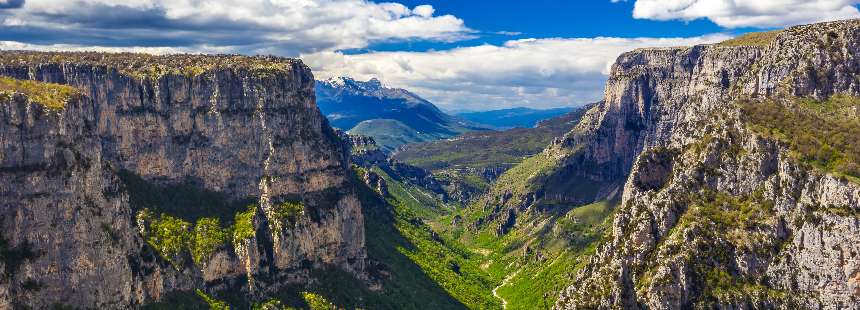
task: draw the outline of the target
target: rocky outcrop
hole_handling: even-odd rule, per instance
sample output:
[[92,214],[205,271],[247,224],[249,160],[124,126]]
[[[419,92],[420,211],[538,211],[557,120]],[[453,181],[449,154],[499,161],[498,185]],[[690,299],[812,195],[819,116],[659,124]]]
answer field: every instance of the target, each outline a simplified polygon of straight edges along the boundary
[[[128,307],[159,299],[166,292],[179,289],[240,290],[252,298],[261,298],[287,283],[307,280],[307,271],[312,267],[336,266],[362,277],[365,259],[363,217],[349,181],[347,152],[314,104],[313,75],[300,61],[280,58],[228,56],[157,56],[128,54],[4,52],[0,54],[0,75],[73,86],[82,94],[55,112],[16,94],[0,106],[3,110],[0,126],[2,197],[2,231],[8,248],[29,248],[35,255],[15,263],[18,271],[0,283],[1,300],[41,309],[55,302],[81,307]],[[223,218],[225,224],[252,202],[250,232],[215,248],[198,260],[182,248],[184,254],[175,257],[154,251],[148,228],[152,223],[135,222],[135,214],[144,209],[182,219],[193,225],[202,217]],[[163,209],[158,205],[136,205],[135,187],[118,176],[131,175],[156,188],[168,189],[180,185],[219,195],[233,207],[229,213],[204,207],[186,212]],[[278,210],[281,205],[300,206],[286,214]]]
[[352,135],[340,130],[336,130],[341,140],[345,142],[345,148],[349,149],[351,162],[365,168],[375,165],[383,165],[387,163],[388,157],[386,153],[378,146],[373,138],[359,135]]
[[[342,131],[337,131],[349,152],[352,163],[364,168],[369,169],[376,167],[383,169],[386,173],[397,181],[423,188],[436,196],[439,200],[446,202],[450,199],[449,194],[445,187],[444,181],[439,180],[430,172],[422,168],[402,163],[388,156],[376,143],[373,137],[349,134]],[[388,188],[385,180],[375,173],[368,170],[363,177],[366,184],[377,191],[384,197],[388,195]]]
[[835,309],[860,307],[856,276],[860,268],[857,229],[860,224],[860,185],[800,162],[790,146],[751,127],[740,107],[774,99],[788,105],[795,98],[824,100],[833,95],[860,96],[860,82],[855,78],[860,71],[860,21],[844,21],[789,28],[764,46],[703,46],[639,50],[619,56],[605,89],[605,102],[592,109],[576,129],[546,151],[575,169],[568,169],[597,181],[621,177],[625,181],[623,197],[613,223],[612,233],[555,304],[560,309],[625,308],[671,309],[695,307],[733,309],[762,308],[816,308]]

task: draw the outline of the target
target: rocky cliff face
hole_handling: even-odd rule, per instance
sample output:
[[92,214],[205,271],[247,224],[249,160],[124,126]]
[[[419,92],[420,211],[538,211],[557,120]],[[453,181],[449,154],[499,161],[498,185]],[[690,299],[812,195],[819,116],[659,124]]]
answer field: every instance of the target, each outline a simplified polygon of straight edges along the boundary
[[[226,56],[155,56],[131,54],[100,54],[3,52],[0,56],[0,76],[67,85],[80,91],[61,108],[53,110],[21,94],[4,96],[0,121],[0,175],[4,264],[8,274],[0,284],[0,301],[40,308],[60,303],[83,307],[124,307],[147,303],[177,289],[238,290],[253,298],[262,298],[286,283],[306,280],[308,268],[333,265],[362,276],[365,256],[362,210],[348,182],[348,164],[346,151],[315,106],[311,71],[296,59]],[[220,208],[186,200],[171,189],[178,186],[189,192],[217,195]]]
[[[854,173],[834,168],[835,162],[827,153],[824,160],[798,146],[799,136],[786,136],[786,128],[775,128],[781,119],[757,123],[751,120],[761,116],[748,113],[770,107],[795,111],[824,111],[834,106],[833,98],[849,102],[833,110],[844,127],[813,139],[825,149],[838,144],[832,135],[850,133],[856,121],[860,91],[860,20],[792,27],[761,46],[727,46],[719,45],[639,50],[622,55],[614,66],[605,91],[605,102],[592,109],[576,129],[545,151],[564,163],[574,175],[600,181],[623,180],[623,198],[616,212],[612,231],[556,304],[556,309],[626,308],[672,309],[693,307],[733,309],[794,307],[835,309],[860,307],[859,273],[860,186]],[[837,150],[841,160],[850,161],[851,150]],[[828,126],[827,118],[819,118],[820,126]]]

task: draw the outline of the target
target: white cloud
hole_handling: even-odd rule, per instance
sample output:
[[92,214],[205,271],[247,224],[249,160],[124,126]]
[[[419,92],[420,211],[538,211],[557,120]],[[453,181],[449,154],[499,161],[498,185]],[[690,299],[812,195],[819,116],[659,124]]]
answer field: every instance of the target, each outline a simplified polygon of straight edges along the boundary
[[860,12],[855,6],[860,1],[856,0],[636,0],[633,13],[634,18],[662,20],[692,20],[702,18],[708,19],[721,26],[730,28],[745,27],[780,27],[825,21],[860,17]]
[[99,46],[86,46],[63,44],[55,44],[41,45],[12,41],[0,41],[0,50],[18,50],[41,51],[74,51],[72,52],[88,51],[109,52],[113,53],[124,52],[145,53],[158,55],[184,53],[224,53],[225,51],[216,47],[200,47],[196,49],[192,48],[162,47],[147,47],[137,46],[121,47]]
[[430,17],[434,14],[435,10],[431,5],[418,5],[420,6],[416,6],[413,10],[413,14],[424,17]]
[[34,43],[46,42],[85,45],[122,46],[130,43],[146,46],[183,46],[206,45],[229,46],[237,52],[252,53],[266,52],[293,55],[303,52],[364,48],[373,42],[420,39],[425,40],[454,41],[468,37],[472,31],[466,27],[461,19],[451,15],[433,16],[435,11],[431,5],[420,5],[412,9],[398,3],[377,3],[365,0],[227,0],[213,1],[191,0],[28,0],[18,9],[0,9],[0,24],[3,28],[0,39]]
[[527,39],[509,41],[500,46],[486,45],[441,51],[419,52],[377,52],[354,55],[346,55],[336,52],[325,52],[301,55],[302,59],[313,68],[317,79],[341,76],[349,76],[359,79],[378,78],[391,86],[409,89],[447,109],[486,109],[519,106],[545,107],[579,105],[598,100],[602,96],[604,82],[612,64],[620,53],[642,47],[671,46],[684,46],[721,41],[728,38],[723,35],[710,35],[701,37],[685,38],[632,38]]

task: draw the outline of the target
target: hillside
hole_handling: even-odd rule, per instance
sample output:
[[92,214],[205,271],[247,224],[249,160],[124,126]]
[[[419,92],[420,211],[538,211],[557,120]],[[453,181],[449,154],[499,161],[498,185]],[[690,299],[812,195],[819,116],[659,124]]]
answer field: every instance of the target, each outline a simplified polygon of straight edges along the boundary
[[441,133],[439,132],[426,132],[418,131],[400,121],[392,119],[371,119],[359,123],[349,131],[350,134],[371,137],[377,141],[381,149],[387,152],[392,152],[397,148],[404,145],[429,141],[433,141],[450,137],[450,132]]
[[[554,309],[801,308],[860,308],[860,297],[856,290],[860,271],[856,225],[860,208],[856,144],[860,90],[857,86],[860,21],[854,20],[793,27],[780,32],[749,36],[721,44],[676,48],[641,49],[620,55],[607,82],[604,100],[585,114],[577,126],[538,155],[528,158],[502,175],[481,198],[462,212],[462,228],[452,227],[466,246],[486,248],[499,257],[498,272],[516,282],[522,272],[537,273],[514,253],[533,253],[543,271],[568,261],[559,279],[569,282],[568,288],[553,287],[544,292],[556,300]],[[612,208],[606,229],[593,234],[573,261],[556,245],[554,233],[566,230],[573,211],[609,201]],[[531,298],[514,289],[536,283],[534,277],[521,284],[497,290],[502,298]],[[569,243],[568,250],[580,248]]]
[[540,121],[556,117],[570,112],[577,108],[534,109],[522,107],[517,108],[474,112],[456,113],[456,115],[464,119],[491,126],[497,129],[524,128],[531,128],[536,126]]
[[504,167],[516,164],[526,157],[540,152],[556,137],[560,136],[569,131],[575,126],[579,119],[592,105],[588,105],[556,117],[541,121],[533,128],[516,128],[503,131],[477,132],[465,133],[454,138],[411,145],[399,150],[391,156],[400,161],[433,171],[458,167],[478,169],[493,167]]
[[449,196],[463,203],[467,203],[482,194],[496,178],[506,170],[520,162],[525,158],[540,152],[555,138],[560,136],[574,127],[584,112],[592,105],[588,105],[558,117],[542,121],[535,128],[516,128],[503,131],[474,132],[466,133],[450,139],[408,145],[394,152],[391,157],[396,160],[431,171],[435,178],[439,179]]
[[377,140],[382,148],[389,151],[407,143],[431,141],[455,136],[462,133],[479,130],[489,130],[484,126],[446,114],[428,101],[404,89],[390,88],[383,86],[379,80],[373,79],[363,82],[343,77],[324,81],[317,81],[315,87],[317,104],[320,110],[331,122],[332,126],[358,134],[372,137]]

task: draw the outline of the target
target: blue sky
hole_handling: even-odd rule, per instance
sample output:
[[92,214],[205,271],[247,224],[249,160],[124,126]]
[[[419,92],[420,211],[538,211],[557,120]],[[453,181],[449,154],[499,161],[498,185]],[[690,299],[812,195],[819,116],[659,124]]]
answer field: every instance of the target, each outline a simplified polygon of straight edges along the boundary
[[300,58],[313,69],[318,79],[347,76],[359,79],[378,78],[389,86],[406,88],[449,110],[482,110],[522,106],[541,108],[580,105],[599,100],[612,63],[619,54],[636,48],[658,46],[685,46],[718,42],[745,32],[781,28],[804,23],[860,17],[857,0],[530,0],[521,1],[501,0],[393,0],[388,2],[360,0],[0,0],[0,49],[129,51],[155,53],[218,53],[269,54]]
[[[740,33],[757,30],[750,27],[727,30],[706,19],[687,21],[678,20],[660,21],[633,18],[632,14],[634,2],[588,1],[537,0],[523,1],[502,0],[498,1],[479,0],[465,1],[435,1],[407,0],[400,2],[408,6],[432,4],[438,14],[450,14],[461,18],[466,22],[466,26],[477,30],[478,38],[450,43],[422,41],[418,42],[401,42],[386,44],[374,44],[369,48],[376,50],[407,50],[440,49],[485,43],[499,44],[514,38],[552,38],[556,37],[571,38],[596,37],[600,36],[629,38],[638,37],[686,37],[697,36],[719,32]],[[514,36],[495,34],[499,32],[507,32],[520,33]]]

